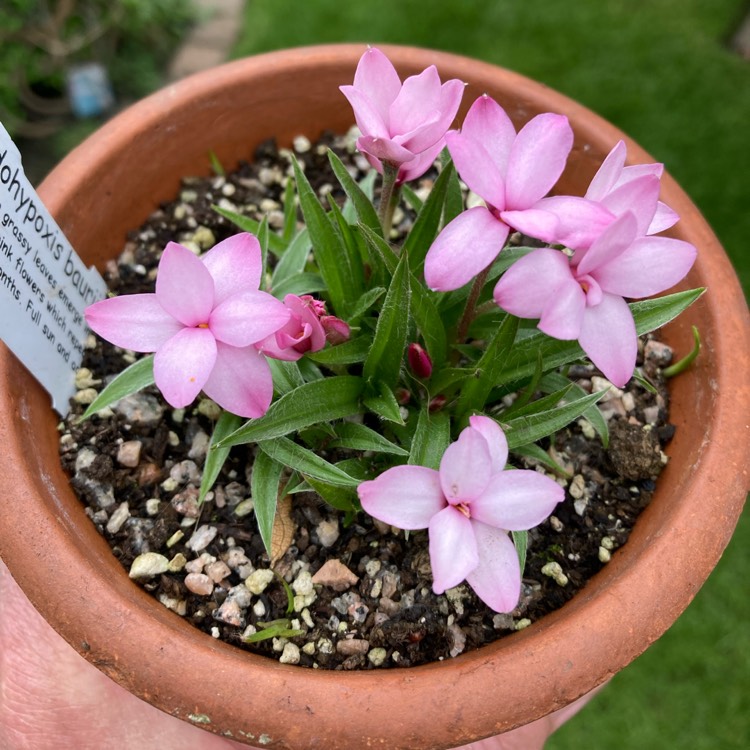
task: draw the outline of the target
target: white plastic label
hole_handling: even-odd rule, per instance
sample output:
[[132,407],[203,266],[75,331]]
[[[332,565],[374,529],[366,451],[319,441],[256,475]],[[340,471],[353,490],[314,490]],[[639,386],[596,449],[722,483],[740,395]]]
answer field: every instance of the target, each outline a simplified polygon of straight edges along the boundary
[[83,315],[86,306],[106,296],[106,285],[97,271],[86,266],[75,252],[25,176],[19,151],[4,128],[0,126],[0,337],[50,394],[53,406],[60,415],[68,414],[70,397],[75,393],[75,374],[80,365],[88,332]]

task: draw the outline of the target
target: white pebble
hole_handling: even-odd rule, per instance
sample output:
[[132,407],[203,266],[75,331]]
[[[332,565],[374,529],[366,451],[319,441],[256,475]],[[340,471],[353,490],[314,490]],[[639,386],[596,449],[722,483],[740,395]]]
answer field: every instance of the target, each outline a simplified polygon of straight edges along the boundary
[[608,563],[611,559],[611,554],[609,550],[602,546],[600,546],[598,552],[598,557],[601,563]]
[[546,564],[541,568],[541,573],[549,577],[553,578],[558,585],[563,586],[567,585],[568,579],[559,563],[553,561]]
[[169,567],[169,562],[167,558],[160,554],[152,552],[148,552],[140,555],[134,559],[130,569],[129,578],[147,578],[156,576],[167,571]]
[[262,593],[274,578],[274,574],[272,570],[266,569],[257,569],[245,580],[245,585],[251,593],[258,595]]
[[160,509],[161,501],[157,498],[151,498],[146,501],[146,511],[149,516],[154,516],[158,514]]
[[122,502],[112,514],[107,524],[106,529],[108,533],[113,534],[117,533],[130,515],[128,502]]
[[387,654],[386,649],[379,647],[371,649],[368,653],[367,657],[370,662],[373,666],[381,666],[384,662],[386,658]]
[[279,662],[283,664],[298,664],[300,660],[300,650],[298,646],[288,641],[284,646],[282,654],[279,659]]
[[188,548],[196,552],[198,552],[206,548],[214,539],[218,531],[216,527],[205,525],[201,525],[194,533],[186,544]]
[[193,593],[202,596],[208,596],[212,594],[214,587],[214,583],[207,575],[200,573],[190,573],[184,578],[185,586]]
[[302,571],[292,583],[292,588],[295,593],[302,596],[306,596],[314,592],[314,587],[311,574],[306,571]]
[[119,447],[116,460],[120,465],[131,468],[137,467],[139,463],[142,445],[141,441],[135,440],[131,440],[122,443]]

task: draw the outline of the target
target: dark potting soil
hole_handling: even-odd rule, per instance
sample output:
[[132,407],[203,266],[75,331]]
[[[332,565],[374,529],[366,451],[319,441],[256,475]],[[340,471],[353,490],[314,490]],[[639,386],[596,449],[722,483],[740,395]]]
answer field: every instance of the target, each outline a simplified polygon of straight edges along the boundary
[[[547,521],[531,532],[520,605],[511,614],[497,614],[484,605],[465,583],[441,596],[433,594],[426,531],[405,534],[359,514],[349,526],[312,491],[294,494],[284,516],[289,545],[272,567],[253,519],[250,480],[255,449],[252,445],[234,448],[205,504],[197,504],[202,468],[219,407],[204,397],[186,409],[171,409],[153,387],[125,399],[78,425],[76,420],[106,382],[135,360],[135,355],[90,337],[78,380],[79,391],[60,435],[61,460],[89,515],[131,577],[167,607],[213,637],[285,662],[320,668],[343,669],[407,666],[458,656],[530,624],[569,601],[626,541],[640,512],[651,500],[656,477],[666,461],[662,449],[674,432],[667,420],[667,395],[660,369],[672,359],[670,349],[653,339],[640,341],[639,367],[659,393],[653,394],[633,380],[624,392],[613,388],[599,405],[610,426],[610,447],[605,450],[590,424],[581,418],[541,446],[565,471],[555,477],[566,489],[566,498]],[[216,204],[258,219],[267,213],[272,230],[283,227],[282,192],[290,171],[288,154],[269,143],[260,146],[253,162],[228,175],[185,179],[178,199],[163,206],[129,236],[120,260],[109,264],[105,277],[116,294],[152,291],[160,252],[170,239],[203,251],[239,230],[211,207]],[[294,148],[321,199],[330,193],[343,204],[325,153],[332,146],[359,180],[369,168],[364,158],[353,152],[353,138],[326,136],[316,145],[299,137]],[[606,387],[606,381],[590,366],[578,365],[570,372],[588,392]],[[402,233],[414,218],[408,211],[396,211],[395,224]],[[510,454],[512,464],[542,470],[534,460]],[[416,189],[423,196],[429,191],[434,175],[427,175]],[[269,637],[248,644],[258,632]]]

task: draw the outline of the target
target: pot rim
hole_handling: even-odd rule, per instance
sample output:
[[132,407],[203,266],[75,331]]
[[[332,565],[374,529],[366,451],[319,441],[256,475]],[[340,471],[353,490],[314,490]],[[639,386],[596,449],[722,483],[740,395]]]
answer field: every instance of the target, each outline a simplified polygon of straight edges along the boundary
[[[745,376],[750,362],[750,316],[733,269],[710,228],[672,177],[663,175],[661,198],[682,216],[673,234],[699,246],[699,258],[687,282],[711,288],[682,321],[669,327],[668,339],[689,348],[689,321],[700,318],[705,351],[692,370],[674,381],[673,400],[696,408],[671,420],[678,425],[675,441],[689,458],[665,469],[650,507],[642,514],[628,542],[579,594],[563,607],[524,630],[450,661],[406,669],[379,670],[373,687],[371,671],[344,673],[287,666],[218,642],[191,627],[132,583],[116,562],[83,513],[59,466],[44,467],[34,446],[57,444],[48,397],[3,345],[0,355],[0,406],[3,414],[0,474],[17,492],[0,527],[0,555],[33,604],[78,652],[127,689],[166,712],[241,741],[276,747],[449,747],[507,731],[564,706],[608,679],[656,640],[684,610],[716,564],[739,517],[748,487],[748,459],[745,451],[750,387]],[[238,60],[180,81],[128,108],[70,154],[47,178],[38,191],[53,215],[65,217],[67,205],[87,179],[80,176],[85,164],[96,180],[107,170],[114,153],[134,143],[134,131],[144,137],[170,125],[163,113],[194,106],[218,88],[235,88],[255,75],[263,86],[270,73],[292,76],[302,69],[347,71],[340,83],[349,82],[364,45],[345,44],[298,48]],[[580,154],[605,153],[622,137],[628,145],[629,163],[655,160],[611,124],[559,93],[502,68],[445,52],[381,45],[401,73],[436,64],[442,76],[477,82],[485,88],[523,86],[522,108],[566,114],[573,125]],[[50,585],[50,570],[75,570],[80,588],[59,592]],[[688,430],[696,412],[701,414],[697,444],[688,445]],[[446,734],[434,739],[435,719],[424,706],[437,707]],[[64,232],[79,232],[73,220],[61,219]],[[121,631],[135,636],[128,644],[114,640]],[[186,649],[195,657],[189,664],[185,659]],[[191,690],[199,679],[202,693]]]

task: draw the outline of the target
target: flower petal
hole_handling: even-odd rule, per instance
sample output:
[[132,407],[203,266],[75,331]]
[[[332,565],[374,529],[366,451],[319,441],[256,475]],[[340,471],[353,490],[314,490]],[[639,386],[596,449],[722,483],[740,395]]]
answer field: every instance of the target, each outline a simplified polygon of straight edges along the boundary
[[471,503],[472,519],[505,530],[525,530],[533,528],[549,517],[558,503],[564,500],[565,492],[554,480],[538,472],[529,470],[507,470],[493,476],[485,492]]
[[620,185],[601,200],[601,204],[613,214],[619,216],[626,212],[631,212],[637,220],[637,235],[645,235],[655,215],[660,188],[659,178],[652,174],[646,174]]
[[387,114],[381,112],[378,108],[378,102],[371,100],[367,94],[353,86],[340,86],[339,88],[349,101],[352,107],[357,126],[363,135],[382,138],[389,138],[390,134],[387,122]]
[[608,194],[614,187],[619,179],[625,164],[626,154],[626,145],[621,139],[613,148],[603,162],[592,180],[586,193],[584,198],[594,201],[600,200]]
[[550,212],[533,208],[522,210],[500,212],[500,218],[515,230],[548,243],[555,243],[559,231],[560,221],[556,215]]
[[[632,244],[637,234],[637,222],[635,216],[630,211],[619,216],[596,240],[584,255],[578,264],[576,274],[580,276],[597,272],[606,265],[612,262]],[[600,278],[597,273],[595,278]]]
[[260,244],[256,237],[249,233],[238,233],[218,243],[200,258],[214,280],[214,305],[218,305],[234,294],[248,290],[258,290],[260,283],[262,265]]
[[430,248],[425,259],[425,280],[431,289],[441,291],[455,290],[467,283],[491,264],[503,248],[509,232],[508,226],[493,217],[487,208],[479,206],[462,213],[447,225],[438,236]]
[[[431,147],[423,151],[417,155],[410,161],[402,163],[400,166],[397,178],[397,184],[401,185],[405,182],[414,180],[422,176],[434,163],[445,145],[444,139],[440,139]],[[378,171],[382,172],[382,165]]]
[[521,573],[519,560],[514,544],[506,532],[475,521],[472,525],[478,550],[479,562],[475,569],[465,577],[479,598],[493,610],[502,613],[511,612],[517,605],[520,597]]
[[657,204],[655,215],[648,228],[647,234],[652,235],[663,231],[673,226],[679,219],[679,215],[660,200]]
[[448,506],[432,517],[429,524],[429,550],[433,579],[433,590],[437,595],[460,584],[477,566],[479,559],[472,523],[465,515],[452,506]]
[[579,337],[586,307],[586,295],[580,285],[575,279],[571,278],[557,286],[554,293],[547,298],[537,327],[549,336],[562,340],[573,340]]
[[647,237],[637,238],[628,248],[612,261],[597,269],[593,275],[605,291],[628,298],[640,298],[657,294],[668,289],[681,280],[691,268],[697,255],[696,247],[686,242],[666,237]]
[[[501,106],[493,99],[487,95],[482,95],[472,105],[465,118],[460,133],[472,141],[483,145],[490,159],[486,166],[494,165],[492,172],[497,172],[503,180],[507,172],[508,161],[513,144],[516,137],[516,131],[511,120]],[[502,201],[492,204],[499,208],[505,208],[504,195]],[[491,196],[485,196],[478,192],[489,201]]]
[[191,327],[207,322],[214,304],[214,284],[211,274],[202,262],[188,249],[174,242],[169,242],[164,250],[159,263],[155,287],[156,297],[164,309],[171,315],[186,326]]
[[452,504],[469,502],[480,495],[486,488],[492,472],[490,451],[486,440],[480,432],[472,428],[467,428],[462,431],[457,441],[449,445],[442,457],[439,470],[441,487],[446,500]]
[[388,138],[384,137],[377,137],[369,135],[363,135],[357,140],[356,145],[359,150],[372,156],[382,161],[397,165],[413,160],[414,154]]
[[399,465],[391,468],[381,474],[374,480],[362,482],[358,487],[358,494],[364,510],[370,515],[384,522],[402,529],[416,530],[429,527],[430,519],[447,506],[441,490],[438,471],[426,467]]
[[503,173],[495,167],[486,144],[466,135],[464,131],[459,132],[451,131],[446,134],[446,143],[459,175],[471,190],[493,206],[502,210],[505,204],[505,194]]
[[[425,125],[437,123],[440,119],[440,113],[439,109],[441,84],[438,72],[434,65],[430,65],[418,75],[411,76],[404,80],[402,87],[389,109],[389,127],[391,136],[412,134],[417,135]],[[432,144],[435,138],[430,141],[417,146],[413,149],[415,153]],[[437,138],[442,137],[443,133],[438,133]]]
[[290,311],[282,302],[266,292],[258,291],[244,291],[233,295],[214,309],[209,320],[209,327],[215,337],[220,341],[234,347],[244,347],[257,342],[277,331],[286,324],[290,317]]
[[262,416],[267,410],[273,397],[273,383],[270,368],[265,358],[252,346],[238,348],[217,342],[217,352],[216,363],[203,389],[206,394],[225,410],[242,417],[255,418]]
[[573,196],[552,196],[539,201],[534,205],[534,210],[542,210],[557,217],[558,221],[554,231],[555,239],[545,241],[553,241],[574,249],[587,249],[613,221],[615,217],[609,210],[599,203]]
[[401,81],[396,70],[385,54],[377,48],[368,48],[360,59],[354,77],[354,88],[367,97],[372,106],[379,115],[383,122],[387,122],[388,114],[391,105],[398,95],[401,88]]
[[139,352],[154,352],[168,340],[183,328],[182,324],[166,312],[159,303],[154,293],[117,296],[99,301],[87,307],[85,311],[86,322],[93,331],[116,346]]
[[518,260],[501,276],[494,289],[494,301],[503,309],[512,314],[522,318],[540,318],[549,298],[554,295],[556,290],[561,284],[569,282],[573,279],[569,260],[562,252],[548,248],[540,248]]
[[175,408],[181,408],[191,403],[196,397],[207,381],[216,361],[216,344],[213,334],[206,328],[184,328],[167,341],[156,353],[154,359],[154,373],[155,383],[168,403]]
[[522,210],[528,208],[545,196],[558,180],[564,169],[567,158],[573,144],[573,132],[565,116],[547,113],[535,117],[520,130],[512,146],[508,163],[506,178],[506,209],[511,210]]
[[470,427],[478,431],[486,441],[489,450],[491,462],[491,470],[492,474],[499,473],[504,469],[508,456],[508,445],[506,437],[503,431],[494,419],[485,416],[475,415],[469,418]]
[[632,376],[637,356],[637,336],[634,321],[629,307],[621,296],[605,293],[600,304],[594,307],[586,308],[579,338],[580,345],[592,361],[616,387],[622,388]]

